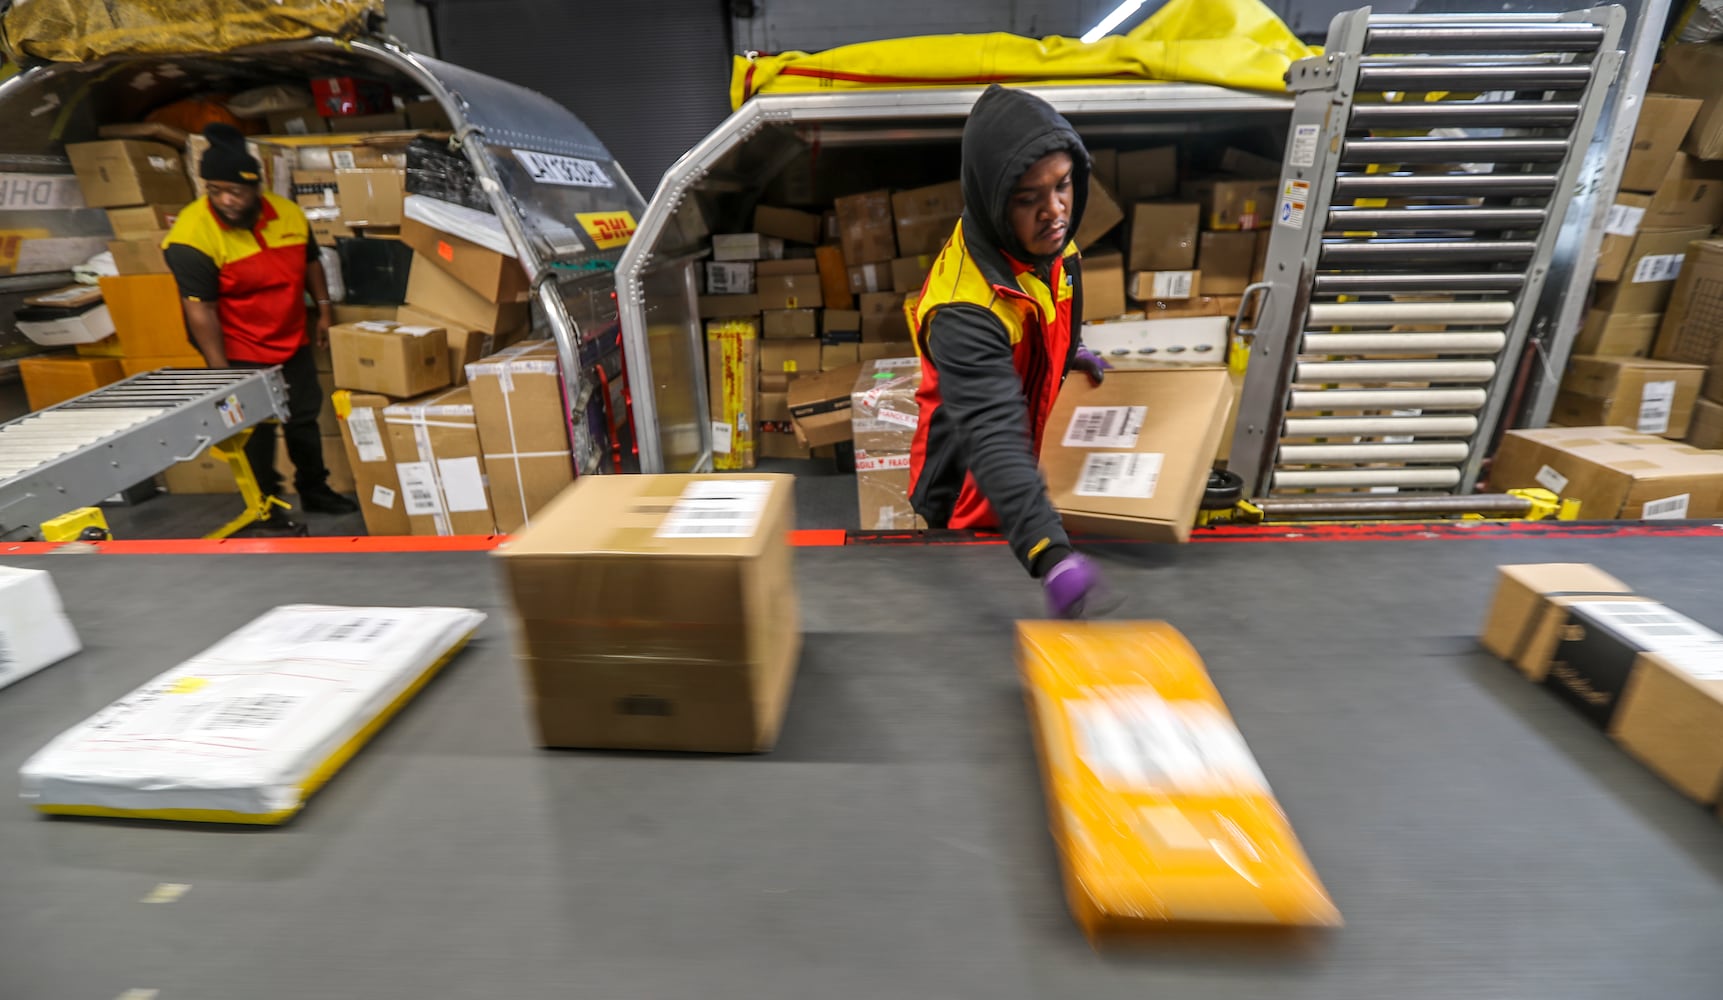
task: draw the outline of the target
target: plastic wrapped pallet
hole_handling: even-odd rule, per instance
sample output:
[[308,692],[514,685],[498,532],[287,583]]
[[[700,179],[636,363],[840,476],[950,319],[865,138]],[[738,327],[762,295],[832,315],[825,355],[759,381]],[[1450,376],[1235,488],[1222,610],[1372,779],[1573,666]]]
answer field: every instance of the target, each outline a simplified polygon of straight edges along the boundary
[[909,459],[919,421],[919,410],[916,394],[920,384],[920,359],[912,357],[877,359],[864,363],[851,395],[850,413],[855,451],[858,504],[862,530],[922,530],[927,525],[915,512],[909,501]]
[[0,689],[5,687],[79,652],[81,643],[65,611],[49,572],[0,566]]
[[459,651],[486,616],[478,611],[454,608],[383,608],[294,605],[275,608],[202,653],[165,672],[53,740],[21,769],[23,796],[44,813],[229,823],[278,824],[286,821]]
[[1068,902],[1077,922],[1092,940],[1179,924],[1299,926],[1337,926],[1341,920],[1195,651],[1177,630],[1162,622],[1065,623],[1047,621],[1018,624],[1019,660],[1037,738],[1053,830],[1061,856]]

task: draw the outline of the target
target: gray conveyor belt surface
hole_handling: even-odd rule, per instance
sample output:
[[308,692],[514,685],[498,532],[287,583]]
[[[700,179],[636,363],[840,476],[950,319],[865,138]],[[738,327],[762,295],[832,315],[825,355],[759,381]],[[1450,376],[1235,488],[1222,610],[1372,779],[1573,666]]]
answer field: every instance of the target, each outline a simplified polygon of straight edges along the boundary
[[[1717,999],[1723,988],[1723,823],[1663,785],[1566,706],[1478,649],[1473,638],[1501,562],[1590,561],[1716,627],[1723,538],[1565,539],[1201,545],[1108,552],[1105,568],[1129,597],[1123,615],[1173,621],[1201,652],[1349,926],[1300,948],[1225,938],[1173,938],[1140,952],[1095,954],[1066,913],[1013,659],[1012,621],[1038,613],[1038,594],[1000,546],[809,549],[796,556],[808,640],[781,747],[761,758],[543,752],[532,748],[501,590],[484,555],[55,556],[3,561],[52,569],[88,649],[0,694],[0,766],[7,776],[54,734],[275,603],[465,604],[494,613],[473,645],[286,828],[249,830],[40,818],[17,800],[0,808],[0,995],[9,1000],[109,999],[129,989],[159,990],[159,1000],[403,1000],[427,997],[767,1000],[918,998],[1202,1000]],[[162,882],[192,886],[177,903],[139,902]]]

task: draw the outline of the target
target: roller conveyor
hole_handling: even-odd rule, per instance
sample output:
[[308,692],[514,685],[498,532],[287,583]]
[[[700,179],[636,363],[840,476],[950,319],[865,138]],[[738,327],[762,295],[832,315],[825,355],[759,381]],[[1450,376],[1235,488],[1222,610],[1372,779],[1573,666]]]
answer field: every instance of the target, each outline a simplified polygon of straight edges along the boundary
[[285,387],[278,370],[169,370],[146,373],[0,425],[0,536],[16,537],[35,533],[39,523],[81,506],[90,506],[202,453],[209,446],[285,413]]

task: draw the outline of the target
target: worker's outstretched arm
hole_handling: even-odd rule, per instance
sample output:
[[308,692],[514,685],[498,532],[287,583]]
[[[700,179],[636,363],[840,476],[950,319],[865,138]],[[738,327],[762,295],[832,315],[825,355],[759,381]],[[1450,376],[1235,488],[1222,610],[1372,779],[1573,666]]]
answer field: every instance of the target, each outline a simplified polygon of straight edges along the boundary
[[977,307],[959,304],[942,307],[930,320],[925,343],[938,374],[942,408],[954,418],[963,441],[964,459],[981,493],[987,498],[1016,557],[1037,577],[1071,551],[1068,537],[1048,497],[1031,443],[1026,402],[1005,330],[990,313]]

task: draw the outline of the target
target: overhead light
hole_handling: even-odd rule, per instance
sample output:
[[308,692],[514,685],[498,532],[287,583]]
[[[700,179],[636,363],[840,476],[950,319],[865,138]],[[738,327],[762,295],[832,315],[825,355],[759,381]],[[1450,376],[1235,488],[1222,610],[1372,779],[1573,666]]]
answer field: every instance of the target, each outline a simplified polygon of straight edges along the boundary
[[1124,0],[1093,28],[1080,37],[1083,43],[1093,43],[1106,35],[1142,7],[1146,0]]

